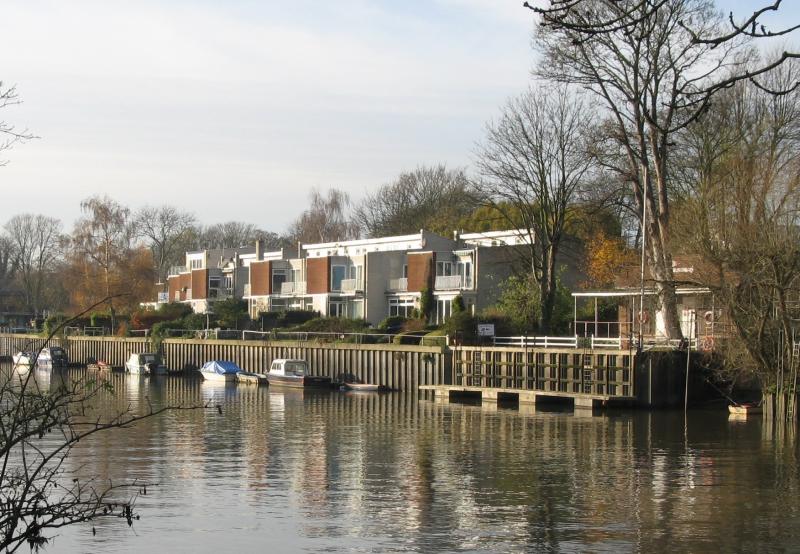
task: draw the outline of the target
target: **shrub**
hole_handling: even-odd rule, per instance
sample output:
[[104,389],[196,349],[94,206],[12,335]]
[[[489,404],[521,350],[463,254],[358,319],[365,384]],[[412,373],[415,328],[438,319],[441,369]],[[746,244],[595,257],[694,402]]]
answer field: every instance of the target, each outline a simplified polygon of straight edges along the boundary
[[410,332],[421,331],[425,329],[426,325],[426,320],[418,318],[413,319],[409,319],[404,322],[402,328],[402,332]]
[[377,327],[380,330],[384,332],[395,332],[403,328],[403,326],[407,320],[407,318],[400,316],[390,316],[383,320]]
[[310,320],[300,325],[293,327],[291,331],[313,332],[350,333],[362,333],[368,330],[369,325],[365,320],[359,319],[351,319],[331,317],[323,317]]
[[430,320],[433,313],[434,307],[434,297],[433,290],[429,287],[425,286],[421,291],[420,296],[420,310],[422,317],[426,320]]
[[477,338],[477,320],[474,316],[464,311],[452,314],[443,327],[445,332],[458,342],[469,343],[475,342]]
[[465,305],[464,301],[463,296],[459,294],[452,300],[451,307],[451,314],[454,315],[465,311]]
[[215,322],[209,320],[205,314],[199,314],[194,313],[187,315],[180,320],[182,324],[181,328],[193,330],[198,330],[206,328],[207,323],[210,325]]

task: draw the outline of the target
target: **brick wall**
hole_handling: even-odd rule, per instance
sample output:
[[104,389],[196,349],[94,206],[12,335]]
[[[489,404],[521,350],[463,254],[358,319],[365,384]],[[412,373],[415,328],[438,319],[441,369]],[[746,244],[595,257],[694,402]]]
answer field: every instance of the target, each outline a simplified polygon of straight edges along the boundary
[[407,290],[410,292],[420,292],[423,288],[432,286],[432,281],[434,261],[434,254],[430,252],[411,254],[407,255],[408,273],[408,285]]
[[250,266],[250,296],[262,296],[272,294],[271,286],[272,282],[271,277],[271,261],[264,261],[260,262],[252,262]]
[[320,258],[309,258],[306,260],[307,278],[307,290],[308,294],[318,294],[330,292],[330,257],[322,257]]

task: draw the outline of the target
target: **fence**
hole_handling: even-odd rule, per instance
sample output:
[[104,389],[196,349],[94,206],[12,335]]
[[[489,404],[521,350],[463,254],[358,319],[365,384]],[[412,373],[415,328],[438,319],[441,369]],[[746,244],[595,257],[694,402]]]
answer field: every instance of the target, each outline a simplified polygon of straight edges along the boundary
[[553,393],[576,394],[631,398],[635,395],[634,381],[635,377],[634,366],[635,353],[630,351],[607,350],[588,353],[565,349],[535,350],[523,351],[502,347],[497,348],[463,347],[454,351],[452,385],[469,387],[484,387]]

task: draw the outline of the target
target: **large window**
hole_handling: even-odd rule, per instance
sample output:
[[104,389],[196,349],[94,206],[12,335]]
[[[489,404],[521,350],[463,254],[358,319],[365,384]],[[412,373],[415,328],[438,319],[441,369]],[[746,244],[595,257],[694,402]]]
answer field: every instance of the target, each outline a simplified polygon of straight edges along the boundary
[[389,316],[411,317],[415,305],[413,298],[389,298]]
[[451,299],[440,299],[437,301],[436,322],[438,324],[445,323],[451,314]]
[[232,274],[228,274],[224,276],[225,289],[230,293],[232,291],[233,287],[233,276]]
[[472,288],[472,264],[470,260],[465,262],[457,262],[457,273],[461,278],[462,286],[468,288]]
[[340,301],[330,301],[328,305],[328,317],[345,317],[345,303]]
[[281,293],[281,284],[287,281],[287,273],[289,272],[285,269],[276,268],[272,270],[272,289],[273,293]]
[[190,269],[194,270],[195,269],[202,269],[203,264],[203,260],[201,259],[193,259],[191,260],[190,261]]
[[347,270],[346,266],[342,265],[333,265],[331,268],[331,291],[341,291],[342,281],[346,278]]
[[440,261],[436,263],[436,276],[451,276],[452,274],[453,264],[448,261]]

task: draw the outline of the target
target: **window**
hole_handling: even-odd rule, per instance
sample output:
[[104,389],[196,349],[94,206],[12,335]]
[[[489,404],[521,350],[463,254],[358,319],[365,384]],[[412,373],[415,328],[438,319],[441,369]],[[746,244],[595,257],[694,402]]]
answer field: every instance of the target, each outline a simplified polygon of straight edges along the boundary
[[346,267],[343,265],[333,265],[331,268],[331,291],[341,291],[341,286],[342,282],[345,278],[346,272]]
[[457,273],[461,278],[462,286],[468,288],[472,288],[472,265],[471,261],[467,261],[463,262],[457,262]]
[[216,276],[218,277],[210,277],[209,280],[209,287],[212,289],[217,289],[220,287],[221,281],[220,277]]
[[338,301],[331,301],[328,305],[328,317],[345,317],[345,303]]
[[190,261],[190,267],[192,270],[197,269],[202,269],[203,265],[203,260],[201,259],[193,259],[191,260]]
[[403,266],[403,274],[402,272],[403,278],[408,278],[408,266],[409,265],[405,264]]
[[389,298],[389,316],[411,317],[414,307],[414,302],[413,298]]
[[233,275],[229,274],[224,276],[225,288],[228,292],[232,291],[233,287]]
[[436,276],[452,276],[452,262],[437,262],[436,266],[437,271]]
[[441,299],[437,300],[436,323],[438,324],[445,323],[451,314],[451,304],[452,300],[448,298],[449,299]]
[[280,293],[282,284],[287,281],[287,269],[282,269],[276,268],[272,270],[272,289],[273,293]]

